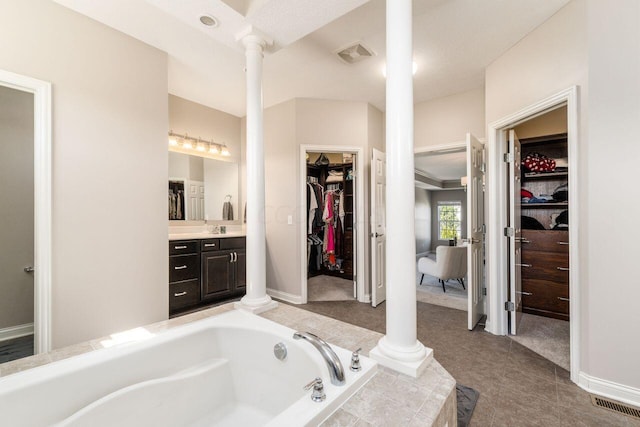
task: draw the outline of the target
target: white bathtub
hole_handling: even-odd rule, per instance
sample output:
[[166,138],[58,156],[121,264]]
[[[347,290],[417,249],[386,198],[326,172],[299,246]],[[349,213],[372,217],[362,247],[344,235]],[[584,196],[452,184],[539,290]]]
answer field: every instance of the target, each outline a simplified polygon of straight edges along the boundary
[[[350,351],[333,346],[345,369],[346,386],[331,385],[328,368],[317,350],[308,343],[292,339],[293,330],[258,316],[240,311],[233,311],[175,328],[138,342],[118,345],[88,353],[8,376],[0,379],[0,417],[2,425],[13,426],[161,426],[293,426],[318,425],[375,374],[376,362],[361,356],[363,370],[357,373],[349,371]],[[322,377],[327,397],[323,403],[311,402],[310,393],[302,388],[316,377]],[[284,342],[288,350],[288,357],[281,362],[273,355],[273,345]]]

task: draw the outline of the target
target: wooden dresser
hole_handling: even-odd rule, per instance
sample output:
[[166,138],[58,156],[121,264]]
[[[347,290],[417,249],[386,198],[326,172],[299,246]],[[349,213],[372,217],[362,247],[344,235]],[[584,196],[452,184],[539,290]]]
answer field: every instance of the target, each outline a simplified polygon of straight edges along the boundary
[[522,230],[522,255],[521,260],[522,266],[521,271],[523,296],[522,300],[523,312],[566,320],[569,320],[569,231],[555,230]]

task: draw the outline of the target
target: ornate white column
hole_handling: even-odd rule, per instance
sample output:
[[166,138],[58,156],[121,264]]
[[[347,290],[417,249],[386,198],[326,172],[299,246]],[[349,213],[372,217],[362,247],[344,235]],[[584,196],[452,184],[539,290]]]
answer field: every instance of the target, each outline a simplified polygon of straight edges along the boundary
[[246,103],[247,107],[246,124],[246,154],[247,185],[246,252],[246,294],[235,307],[258,313],[277,307],[277,303],[266,294],[266,253],[265,220],[265,177],[263,123],[262,76],[263,49],[267,41],[261,36],[251,33],[241,38],[245,47],[246,63]]
[[432,350],[425,347],[417,340],[415,231],[414,160],[413,119],[413,64],[412,41],[412,0],[387,0],[386,9],[387,46],[386,75],[386,231],[386,334],[370,353],[373,358],[384,365],[416,378],[432,358]]

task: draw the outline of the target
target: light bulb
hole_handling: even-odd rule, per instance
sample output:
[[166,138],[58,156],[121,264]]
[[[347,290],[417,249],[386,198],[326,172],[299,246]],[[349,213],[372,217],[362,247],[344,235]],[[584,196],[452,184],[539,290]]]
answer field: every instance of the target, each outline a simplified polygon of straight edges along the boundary
[[223,147],[221,151],[221,154],[224,156],[230,156],[230,153],[226,147]]
[[218,154],[219,152],[219,150],[217,146],[215,145],[210,145],[209,152],[213,154]]
[[202,143],[198,143],[196,147],[196,150],[199,151],[204,152],[206,150],[204,144]]
[[187,140],[183,142],[183,148],[188,149],[192,149],[193,147],[191,141]]
[[178,141],[175,138],[171,137],[169,139],[169,145],[172,146],[176,146],[178,145]]

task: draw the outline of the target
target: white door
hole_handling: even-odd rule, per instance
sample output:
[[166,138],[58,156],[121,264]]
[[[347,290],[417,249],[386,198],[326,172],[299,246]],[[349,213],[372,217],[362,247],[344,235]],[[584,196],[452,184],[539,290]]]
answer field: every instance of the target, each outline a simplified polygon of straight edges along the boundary
[[372,306],[374,307],[386,300],[385,265],[386,254],[385,219],[385,209],[386,205],[385,201],[386,181],[386,154],[373,148],[371,168],[371,243],[372,252],[371,259]]
[[522,315],[521,253],[521,169],[520,165],[521,159],[521,149],[520,142],[517,137],[514,130],[509,130],[509,187],[510,211],[509,226],[511,231],[509,238],[509,264],[510,272],[509,276],[510,300],[513,304],[513,308],[510,312],[510,333],[516,335],[519,322]]
[[472,330],[481,318],[484,310],[483,283],[483,262],[484,198],[483,186],[484,182],[484,149],[482,144],[468,132],[466,136],[467,168],[467,235],[468,239],[467,254],[467,268],[468,318],[468,329]]

